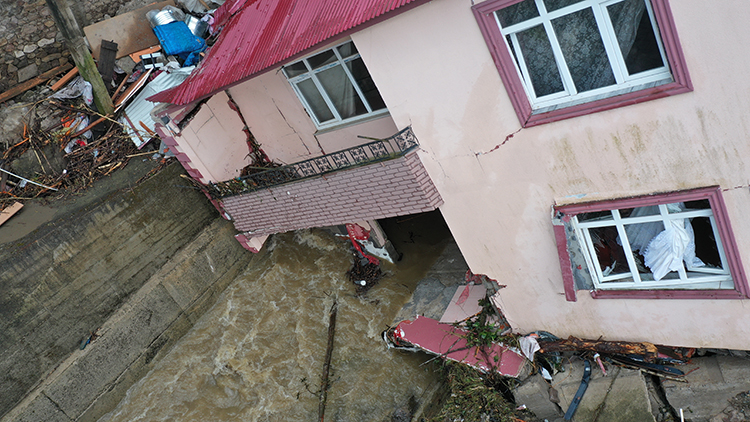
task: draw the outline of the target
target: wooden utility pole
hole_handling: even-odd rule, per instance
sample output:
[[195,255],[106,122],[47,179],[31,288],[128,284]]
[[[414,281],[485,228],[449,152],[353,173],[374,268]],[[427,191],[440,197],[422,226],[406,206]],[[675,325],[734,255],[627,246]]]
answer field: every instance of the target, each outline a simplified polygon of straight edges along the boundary
[[68,0],[46,0],[46,3],[49,8],[58,28],[66,40],[73,59],[82,77],[92,85],[93,90],[94,102],[100,114],[105,115],[113,114],[114,109],[113,104],[102,78],[97,69],[97,67],[84,40],[84,34],[77,21]]

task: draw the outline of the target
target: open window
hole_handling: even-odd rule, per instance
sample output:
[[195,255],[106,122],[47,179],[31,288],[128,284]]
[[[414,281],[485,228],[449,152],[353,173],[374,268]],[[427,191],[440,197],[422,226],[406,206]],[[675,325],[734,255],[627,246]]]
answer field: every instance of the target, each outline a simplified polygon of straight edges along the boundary
[[322,129],[387,113],[386,106],[353,42],[349,41],[283,67],[284,73],[318,129]]
[[690,191],[651,196],[556,207],[556,233],[568,300],[575,300],[575,291],[579,289],[591,290],[594,297],[668,298],[747,298],[748,289],[719,188],[704,188]]
[[666,0],[490,0],[474,6],[475,15],[521,122],[525,127],[690,91],[692,88]]

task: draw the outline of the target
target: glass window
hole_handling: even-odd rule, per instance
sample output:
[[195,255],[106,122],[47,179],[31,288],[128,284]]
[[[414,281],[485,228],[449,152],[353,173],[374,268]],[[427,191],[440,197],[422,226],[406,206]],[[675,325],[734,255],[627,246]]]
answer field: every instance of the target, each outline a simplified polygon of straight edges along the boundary
[[[578,205],[557,207],[559,221],[568,220],[566,231],[573,234],[566,237],[564,251],[580,251],[586,266],[577,275],[585,274],[595,292],[620,291],[710,291],[713,296],[721,292],[728,297],[737,298],[737,293],[747,296],[747,286],[742,274],[739,256],[736,250],[718,188],[705,188],[691,191]],[[565,286],[573,286],[572,281]]]
[[319,129],[369,115],[385,112],[385,104],[380,95],[353,42],[349,41],[286,66],[282,69]]
[[[508,0],[487,0],[472,7],[509,96],[524,127],[686,92],[692,90],[683,55],[676,38],[674,24],[666,0]],[[575,110],[564,110],[575,105]]]

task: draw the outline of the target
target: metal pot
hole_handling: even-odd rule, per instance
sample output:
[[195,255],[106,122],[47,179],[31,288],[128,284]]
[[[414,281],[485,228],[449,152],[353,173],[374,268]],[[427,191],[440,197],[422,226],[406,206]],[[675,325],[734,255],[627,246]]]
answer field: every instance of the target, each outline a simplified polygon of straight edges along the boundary
[[171,23],[177,21],[174,17],[170,10],[164,9],[166,10],[152,10],[147,13],[147,18],[151,26],[154,27]]
[[205,38],[208,32],[208,22],[202,20],[190,15],[186,15],[185,22],[192,33],[197,36],[201,38]]

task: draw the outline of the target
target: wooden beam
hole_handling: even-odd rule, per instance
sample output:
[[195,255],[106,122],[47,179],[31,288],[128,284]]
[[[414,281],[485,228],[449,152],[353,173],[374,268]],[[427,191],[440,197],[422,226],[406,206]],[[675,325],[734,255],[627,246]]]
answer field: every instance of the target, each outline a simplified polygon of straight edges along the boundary
[[74,78],[79,73],[77,67],[74,67],[54,84],[49,88],[54,92],[55,92],[64,86]]
[[46,0],[46,3],[57,26],[66,40],[67,45],[73,59],[82,77],[92,85],[94,100],[96,106],[99,113],[103,115],[108,115],[113,113],[114,109],[110,96],[88,48],[85,42],[83,32],[75,18],[70,6],[70,0]]
[[0,212],[0,226],[4,223],[9,219],[22,208],[23,208],[23,204],[19,202],[16,202],[11,205],[7,207]]
[[34,87],[39,85],[51,79],[58,74],[67,71],[73,67],[70,63],[54,68],[34,78],[16,86],[0,94],[0,103],[2,103],[19,95]]

